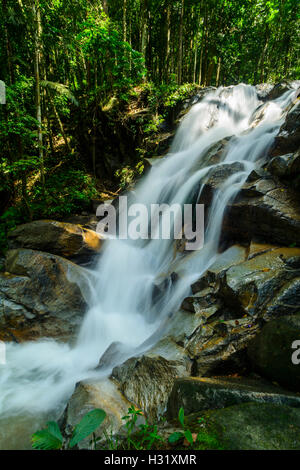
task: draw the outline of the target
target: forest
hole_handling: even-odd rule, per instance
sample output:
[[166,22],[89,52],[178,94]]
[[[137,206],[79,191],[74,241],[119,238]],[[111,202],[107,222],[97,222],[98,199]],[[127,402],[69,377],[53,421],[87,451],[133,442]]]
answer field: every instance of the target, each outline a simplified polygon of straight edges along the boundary
[[116,452],[135,450],[167,451],[177,459],[176,451],[231,450],[300,450],[300,40],[300,1],[294,0],[0,0],[0,450],[100,450],[113,452],[106,463],[123,463]]
[[70,214],[89,210],[91,199],[108,198],[125,188],[144,171],[145,164],[144,157],[151,155],[156,133],[165,118],[179,101],[200,87],[233,85],[242,82],[247,84],[272,83],[299,77],[299,2],[295,0],[91,0],[1,0],[0,28],[0,79],[6,84],[6,104],[0,105],[0,244],[2,250],[6,245],[6,234],[19,223],[45,217],[62,219]]

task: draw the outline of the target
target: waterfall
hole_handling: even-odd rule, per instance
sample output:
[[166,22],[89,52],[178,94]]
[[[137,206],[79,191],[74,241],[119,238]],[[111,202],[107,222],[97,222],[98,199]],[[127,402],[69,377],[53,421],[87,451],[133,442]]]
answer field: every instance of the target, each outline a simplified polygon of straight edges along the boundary
[[[196,196],[200,196],[205,178],[213,168],[239,162],[238,170],[227,179],[214,195],[206,222],[205,243],[201,250],[184,255],[174,250],[174,240],[123,240],[117,239],[105,241],[96,270],[96,282],[92,291],[91,306],[85,316],[75,344],[69,345],[47,339],[23,344],[7,343],[7,365],[0,365],[0,413],[3,419],[28,413],[45,413],[62,408],[73,391],[76,383],[81,380],[109,374],[110,370],[95,369],[101,356],[112,342],[122,342],[122,362],[131,356],[149,348],[163,331],[160,327],[167,324],[168,315],[174,314],[189,291],[191,284],[201,276],[218,257],[218,248],[224,212],[228,203],[237,193],[260,158],[267,152],[283,121],[287,107],[294,97],[294,91],[290,90],[276,100],[263,104],[258,98],[254,87],[241,84],[233,87],[221,88],[210,92],[198,103],[193,106],[180,125],[169,154],[154,165],[135,189],[135,199],[146,205],[156,203],[183,204],[189,201],[198,187]],[[206,164],[207,151],[215,144],[226,137],[228,142],[217,164]],[[153,297],[154,286],[165,280],[163,286],[154,302]],[[170,274],[176,272],[176,283],[172,285]],[[112,363],[110,369],[116,364]]]

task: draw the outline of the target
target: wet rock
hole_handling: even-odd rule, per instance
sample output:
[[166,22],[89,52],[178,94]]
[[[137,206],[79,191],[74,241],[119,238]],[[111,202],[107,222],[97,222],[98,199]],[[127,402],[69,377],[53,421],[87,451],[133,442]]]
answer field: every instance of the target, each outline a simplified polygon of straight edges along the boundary
[[234,246],[225,251],[201,278],[192,285],[192,294],[185,298],[179,311],[174,313],[168,320],[168,327],[166,340],[171,341],[180,346],[192,363],[192,375],[202,376],[238,372],[249,370],[249,361],[247,357],[247,347],[249,343],[258,333],[264,323],[276,317],[289,314],[300,310],[299,296],[300,288],[299,276],[300,256],[300,248],[286,248],[262,243],[254,242],[248,247]]
[[[300,314],[296,315],[288,315],[269,322],[264,326],[259,334],[249,343],[248,350],[248,355],[254,368],[261,374],[266,377],[277,382],[286,387],[292,390],[300,391],[300,365],[292,362],[292,354],[295,353],[295,359],[300,358],[300,353],[297,357],[297,348],[292,348],[293,342],[298,341],[298,350],[300,350]],[[300,304],[300,278],[298,278],[298,289],[296,295],[298,295],[297,303]]]
[[262,83],[264,84],[259,84],[255,86],[255,87],[257,94],[259,100],[266,101],[274,87],[274,85],[267,83]]
[[199,198],[197,202],[200,204],[205,204],[205,206],[210,206],[214,195],[215,191],[221,188],[226,183],[229,178],[237,173],[237,172],[244,171],[244,167],[243,163],[237,162],[232,163],[225,163],[215,166],[210,169],[202,182],[201,181],[202,189]]
[[107,369],[111,370],[112,366],[120,363],[124,360],[124,356],[128,356],[131,350],[129,346],[117,341],[113,342],[110,345],[103,354],[100,359],[98,366],[95,368],[104,370]]
[[267,175],[263,178],[259,177],[253,182],[253,178],[258,175],[255,171],[255,175],[251,174],[234,201],[228,204],[223,223],[223,232],[227,237],[250,240],[256,237],[268,242],[279,243],[285,245],[289,245],[294,243],[299,244],[300,236],[300,203],[299,194],[287,187],[282,185],[276,180]]
[[226,137],[209,147],[205,154],[201,156],[201,159],[194,166],[192,170],[194,172],[202,168],[210,166],[219,164],[224,156],[224,153],[227,145],[231,138],[232,137]]
[[28,248],[47,252],[64,257],[76,262],[86,262],[92,256],[99,252],[101,245],[101,240],[100,235],[93,231],[78,225],[68,223],[49,220],[40,220],[24,224],[19,226],[9,234],[9,246],[11,249],[16,248]]
[[[216,436],[223,448],[229,450],[300,450],[300,443],[298,438],[300,431],[300,409],[282,405],[277,405],[269,403],[244,403],[217,410],[213,410],[205,412],[200,416],[204,418],[205,425],[200,428],[210,434]],[[187,416],[187,426],[192,427],[193,421],[197,421],[199,414]]]
[[267,321],[278,316],[296,313],[300,307],[300,285],[299,280],[300,272],[299,268],[300,254],[300,248],[274,248],[256,256],[252,256],[245,262],[231,267],[221,276],[219,293],[227,304],[234,306],[246,315],[252,317],[258,317]]
[[286,80],[280,83],[279,83],[272,87],[269,94],[267,95],[267,99],[270,100],[274,100],[280,97],[286,92],[289,90],[296,89],[300,86],[300,82],[299,80],[293,81]]
[[189,375],[181,360],[167,360],[160,356],[156,356],[142,355],[144,356],[131,358],[121,365],[114,368],[112,372],[112,378],[118,383],[120,391],[126,398],[144,411],[150,422],[154,422],[164,412],[175,378],[179,376]]
[[267,170],[273,175],[277,176],[280,178],[286,178],[296,176],[300,171],[300,151],[298,150],[297,152],[284,155],[276,156],[278,157],[273,157],[267,166]]
[[[275,138],[275,140],[270,152],[270,156],[283,155],[289,153],[294,152],[298,150],[300,146],[300,107],[299,96],[294,105],[288,113],[284,123],[281,127],[278,134]],[[300,88],[299,91],[300,94]]]
[[[121,394],[114,383],[108,379],[103,379],[86,382],[79,382],[76,386],[75,390],[68,403],[67,407],[61,420],[65,433],[70,434],[74,428],[86,413],[96,408],[104,409],[107,416],[101,425],[95,432],[95,436],[105,440],[104,432],[106,431],[108,435],[114,435],[118,433],[124,424],[122,417],[126,415],[132,404],[125,399]],[[91,448],[90,443],[90,436],[78,444],[80,449],[87,449]]]
[[183,407],[186,415],[205,410],[217,409],[248,402],[265,403],[271,403],[277,405],[285,405],[300,408],[300,395],[294,395],[272,385],[257,380],[241,378],[237,378],[231,379],[226,377],[212,378],[205,378],[188,377],[176,379],[168,402],[167,416],[171,419],[175,419],[178,415],[179,409]]
[[27,249],[8,250],[6,261],[6,272],[0,274],[0,300],[2,309],[0,314],[1,330],[1,336],[9,337],[21,341],[43,336],[55,337],[60,336],[69,336],[79,324],[83,314],[87,307],[87,302],[90,297],[90,286],[94,279],[93,275],[87,270],[69,261],[55,255]]
[[88,229],[94,231],[96,231],[97,226],[98,222],[98,219],[95,214],[96,214],[96,210],[99,204],[101,204],[105,202],[102,200],[92,200],[91,203],[92,204],[93,214],[85,215],[72,215],[64,218],[62,222],[75,225],[79,225],[83,227],[84,229]]
[[[195,331],[185,346],[190,358],[194,360],[193,375],[200,376],[210,376],[215,374],[219,374],[235,372],[243,372],[247,367],[245,356],[246,356],[246,348],[252,338],[253,339],[259,330],[259,326],[247,318],[236,320],[219,320],[206,324],[200,325]],[[238,316],[235,312],[233,313],[224,311],[230,316]]]

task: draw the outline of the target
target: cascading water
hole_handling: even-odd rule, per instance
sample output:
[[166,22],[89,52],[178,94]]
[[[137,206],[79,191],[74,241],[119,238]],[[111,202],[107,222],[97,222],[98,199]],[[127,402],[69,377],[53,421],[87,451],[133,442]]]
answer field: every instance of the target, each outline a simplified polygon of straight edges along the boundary
[[[191,284],[203,274],[218,256],[218,248],[224,211],[230,199],[235,196],[260,157],[268,150],[282,123],[287,107],[294,97],[295,91],[291,90],[278,99],[264,105],[259,101],[254,87],[241,84],[234,87],[220,88],[207,94],[186,116],[177,133],[169,155],[154,165],[149,173],[137,187],[135,193],[136,200],[147,205],[155,203],[183,204],[189,201],[196,188],[201,192],[203,180],[214,167],[240,162],[239,169],[226,180],[214,196],[206,223],[205,244],[201,250],[187,255],[174,255],[174,240],[107,240],[96,269],[96,281],[90,301],[91,306],[84,319],[75,345],[62,344],[53,340],[44,340],[19,345],[7,343],[7,364],[0,366],[0,410],[3,433],[7,432],[2,425],[11,421],[11,417],[18,421],[28,414],[35,415],[60,412],[78,381],[107,374],[111,371],[95,370],[101,356],[110,344],[117,341],[124,345],[121,363],[132,355],[144,350],[156,341],[159,328],[170,313],[175,312],[184,297],[188,294]],[[210,147],[224,138],[230,138],[218,164],[208,166],[205,158]],[[153,286],[174,271],[179,275],[175,286],[166,283],[163,291],[153,302]],[[116,364],[112,363],[110,369]]]

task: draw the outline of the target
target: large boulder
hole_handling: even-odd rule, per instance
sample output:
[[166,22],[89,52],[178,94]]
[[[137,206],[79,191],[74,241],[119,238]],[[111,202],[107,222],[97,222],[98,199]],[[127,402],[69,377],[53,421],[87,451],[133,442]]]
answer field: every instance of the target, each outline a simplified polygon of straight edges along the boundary
[[[298,349],[300,352],[300,313],[296,315],[288,315],[269,322],[263,327],[261,331],[248,345],[248,355],[254,368],[262,375],[292,390],[300,391],[300,366],[297,359],[293,361],[292,354],[300,356],[297,352],[297,348],[293,349],[293,343],[298,340]],[[299,307],[298,311],[300,312],[300,288],[298,290],[298,303]]]
[[23,248],[39,250],[62,256],[76,262],[82,263],[87,261],[94,255],[99,252],[102,242],[99,234],[92,230],[82,227],[84,226],[69,223],[50,220],[39,220],[18,226],[16,229],[9,233],[8,239],[10,249]]
[[[100,379],[91,381],[79,382],[76,386],[75,390],[68,402],[67,406],[60,420],[65,433],[70,436],[73,429],[83,417],[87,413],[96,408],[103,409],[106,413],[106,417],[102,424],[95,432],[95,437],[99,438],[104,441],[106,441],[105,432],[107,436],[118,434],[124,425],[123,417],[128,414],[128,410],[132,405],[118,390],[115,384],[110,379]],[[90,443],[91,438],[89,437],[79,443],[78,446],[81,449],[87,449],[91,448]]]
[[281,178],[287,178],[294,177],[299,175],[300,169],[300,149],[294,153],[290,153],[283,155],[276,156],[271,159],[267,166],[267,170],[272,174]]
[[114,368],[112,372],[112,377],[117,383],[122,394],[131,402],[144,411],[150,422],[155,422],[163,413],[166,407],[169,394],[171,391],[175,378],[179,376],[189,375],[189,372],[181,360],[168,360],[161,356],[150,355],[149,353],[140,357],[133,357],[129,359],[124,363]]
[[[290,110],[287,115],[284,123],[281,127],[272,147],[270,152],[271,156],[282,155],[288,153],[293,152],[299,149],[300,143],[300,102],[298,97]],[[300,87],[299,90],[300,93]]]
[[171,419],[175,419],[178,415],[179,409],[183,407],[186,415],[196,412],[200,412],[206,410],[217,409],[248,402],[269,403],[291,406],[300,408],[300,395],[292,395],[279,388],[261,381],[251,379],[222,377],[216,378],[207,378],[185,377],[176,379],[168,402],[167,416]]
[[88,304],[90,293],[90,286],[94,279],[93,275],[87,270],[65,259],[52,254],[26,249],[9,250],[6,259],[6,271],[0,274],[0,295],[1,311],[0,315],[1,333],[1,339],[21,341],[36,338],[42,336],[69,336],[79,324]]
[[300,240],[300,201],[299,194],[295,192],[287,186],[283,186],[278,180],[273,178],[264,171],[254,171],[249,175],[248,179],[237,196],[234,201],[230,202],[226,211],[223,223],[223,231],[226,237],[231,237],[239,239],[250,240],[254,238],[259,238],[266,241],[285,245],[289,245],[294,243],[298,245]]
[[[219,442],[221,447],[227,450],[300,450],[300,442],[298,437],[300,433],[300,409],[282,405],[278,405],[270,403],[253,403],[244,403],[217,410],[212,410],[187,416],[186,422],[188,427],[195,432],[205,432],[210,435],[215,437]],[[196,424],[200,416],[203,424]]]
[[264,83],[256,85],[255,87],[258,97],[261,101],[265,101],[274,100],[280,98],[284,93],[288,91],[297,89],[300,85],[300,81],[298,80],[293,81],[289,80],[286,80],[276,84]]
[[287,315],[299,311],[300,307],[300,248],[283,248],[274,246],[261,253],[249,255],[249,259],[243,263],[231,267],[220,276],[220,282],[219,293],[223,298],[225,303],[245,315],[249,316],[253,319],[258,318],[267,321],[278,316]]

